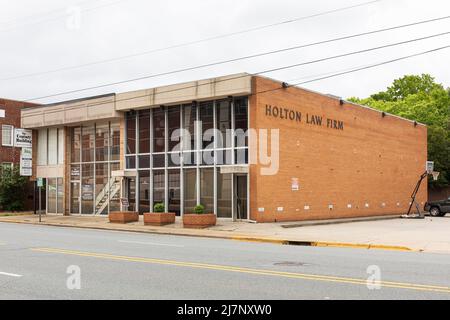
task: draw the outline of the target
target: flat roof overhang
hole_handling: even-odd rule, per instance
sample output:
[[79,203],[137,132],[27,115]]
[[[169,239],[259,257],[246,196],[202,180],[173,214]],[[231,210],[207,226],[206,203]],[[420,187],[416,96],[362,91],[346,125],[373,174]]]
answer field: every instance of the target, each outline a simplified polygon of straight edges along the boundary
[[159,106],[164,105],[173,105],[205,100],[225,98],[231,96],[250,95],[252,91],[252,76],[247,73],[241,73],[209,79],[195,81],[172,85],[165,86],[144,90],[122,93],[116,95],[116,111],[126,111]]
[[70,126],[85,122],[106,119],[121,119],[121,114],[115,110],[115,94],[111,94],[90,98],[76,100],[22,110],[21,115],[21,127],[27,129],[33,129],[56,126]]
[[162,86],[154,88],[116,94],[111,94],[74,100],[25,109],[21,113],[21,127],[28,129],[36,129],[55,126],[74,126],[86,122],[105,120],[120,119],[125,111],[156,107],[163,105],[173,105],[205,100],[225,98],[231,96],[251,95],[252,91],[252,76],[246,72],[236,74],[172,85]]

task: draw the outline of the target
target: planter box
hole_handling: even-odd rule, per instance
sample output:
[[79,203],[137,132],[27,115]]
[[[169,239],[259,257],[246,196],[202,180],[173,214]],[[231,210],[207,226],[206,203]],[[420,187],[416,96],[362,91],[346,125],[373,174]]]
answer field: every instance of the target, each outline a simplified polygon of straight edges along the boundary
[[217,220],[215,214],[185,214],[183,217],[183,224],[185,228],[199,228],[197,229],[206,228],[211,226],[215,226]]
[[117,223],[124,224],[132,222],[138,222],[139,220],[139,214],[136,212],[110,212],[109,215],[109,219],[110,223]]
[[174,213],[144,213],[144,225],[157,226],[161,226],[175,223],[175,218],[176,214]]

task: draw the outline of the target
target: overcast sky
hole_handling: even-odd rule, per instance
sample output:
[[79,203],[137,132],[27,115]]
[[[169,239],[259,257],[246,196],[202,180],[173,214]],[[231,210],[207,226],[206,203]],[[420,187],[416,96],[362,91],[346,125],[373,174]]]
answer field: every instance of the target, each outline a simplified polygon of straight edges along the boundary
[[[450,0],[385,0],[355,8],[269,28],[107,63],[49,73],[48,71],[100,61],[230,33],[363,3],[370,0],[316,0],[312,1],[286,0],[171,0],[158,1],[138,0],[14,0],[0,0],[0,97],[23,100],[199,65],[377,29],[450,15]],[[113,92],[121,92],[241,72],[254,73],[269,69],[435,34],[450,31],[450,19],[423,25],[247,60],[118,85],[39,100],[36,102],[47,103]],[[450,88],[450,48],[438,52],[359,72],[303,85],[306,88],[347,98],[351,96],[364,97],[384,89],[395,79],[407,74],[429,73],[445,86]],[[315,78],[328,74],[381,62],[450,44],[450,34],[439,37],[377,51],[265,74],[269,77],[293,83]]]

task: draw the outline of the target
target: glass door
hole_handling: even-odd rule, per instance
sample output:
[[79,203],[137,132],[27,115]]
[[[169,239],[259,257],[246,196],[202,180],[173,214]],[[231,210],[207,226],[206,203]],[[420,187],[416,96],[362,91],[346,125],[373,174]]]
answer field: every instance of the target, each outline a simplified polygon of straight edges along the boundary
[[80,214],[80,204],[81,200],[80,191],[80,182],[72,182],[71,185],[71,202],[70,206],[71,210],[71,214]]
[[247,220],[248,218],[247,205],[248,194],[247,183],[247,176],[245,175],[236,175],[235,178],[235,197],[236,219],[239,220]]

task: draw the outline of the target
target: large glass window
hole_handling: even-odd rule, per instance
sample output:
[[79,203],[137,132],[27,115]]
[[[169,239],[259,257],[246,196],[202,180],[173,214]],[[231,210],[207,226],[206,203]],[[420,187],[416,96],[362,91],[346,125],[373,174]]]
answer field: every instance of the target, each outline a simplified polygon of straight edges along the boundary
[[48,130],[46,129],[40,129],[38,132],[38,160],[37,158],[38,165],[47,165],[48,163],[47,152],[48,140],[47,142],[48,136],[47,134]]
[[186,134],[187,135],[183,137],[183,146],[184,150],[195,150],[195,124],[197,116],[196,115],[196,109],[195,105],[191,104],[187,105],[183,105],[183,128]]
[[202,129],[202,149],[210,149],[214,148],[214,133],[212,129],[214,129],[214,101],[208,102],[201,102],[199,108],[200,118]]
[[57,178],[57,213],[59,214],[63,214],[64,209],[63,207],[64,193],[64,189],[63,178]]
[[96,194],[95,201],[95,214],[108,214],[108,203],[110,190],[112,186],[109,184],[108,173],[108,164],[106,163],[95,164],[96,171],[95,172],[95,182],[96,180],[95,189]]
[[165,115],[164,108],[153,109],[153,152],[157,153],[160,152],[165,152]]
[[94,164],[82,164],[82,170],[81,201],[81,214],[93,214],[94,200]]
[[[119,211],[120,209],[120,196],[121,182],[119,178],[111,178],[111,184],[112,182],[113,186],[111,189],[110,195],[110,199],[109,208],[110,212],[115,211]],[[120,169],[120,164],[118,163],[111,163],[110,166],[110,177],[112,177],[112,172]]]
[[118,122],[111,122],[110,125],[110,136],[111,140],[110,145],[111,146],[110,151],[110,160],[112,161],[116,161],[120,160],[120,123]]
[[95,129],[94,125],[90,126],[86,126],[82,128],[82,161],[85,162],[93,162],[94,160],[94,156],[95,134]]
[[184,172],[184,213],[192,213],[194,209],[194,208],[197,204],[197,197],[196,199],[197,191],[197,170],[195,169],[185,169]]
[[150,153],[150,110],[144,110],[139,112],[139,153]]
[[168,211],[171,212],[176,213],[177,216],[179,216],[181,212],[181,200],[180,177],[180,170],[169,170],[168,173],[168,180],[169,184],[168,189],[169,189],[168,196]]
[[232,120],[231,113],[231,105],[229,100],[222,100],[217,102],[217,128],[220,132],[220,136],[217,140],[217,148],[228,148],[232,147],[231,136],[231,131],[232,125],[231,118]]
[[95,143],[96,155],[96,161],[108,161],[109,136],[109,124],[107,123],[107,124],[96,125],[96,139]]
[[48,201],[47,206],[47,212],[49,213],[53,213],[53,214],[57,213],[57,179],[55,178],[51,178],[47,179],[47,197]]
[[168,151],[180,151],[179,145],[180,143],[180,132],[181,134],[180,127],[180,107],[178,106],[168,107],[168,132],[169,146]]
[[71,159],[72,163],[77,163],[81,161],[80,155],[81,149],[81,127],[71,128]]
[[165,171],[163,170],[154,170],[153,173],[153,205],[158,203],[162,203],[165,204]]
[[238,147],[248,147],[248,136],[246,135],[248,128],[248,98],[239,98],[234,100],[234,109],[236,137],[234,138],[236,139],[235,146]]
[[206,168],[200,170],[200,202],[205,208],[205,212],[208,213],[214,212],[214,168]]
[[139,172],[139,195],[140,193],[139,202],[139,211],[142,215],[142,213],[153,212],[153,210],[150,206],[150,171],[146,170],[144,170]]
[[217,216],[221,218],[232,218],[232,174],[221,174],[219,171],[217,174]]
[[106,214],[110,211],[116,211],[120,210],[120,191],[121,187],[119,179],[111,179],[112,171],[116,171],[120,169],[120,131],[120,123],[116,121],[111,123],[107,122],[93,124],[89,126],[79,127],[75,127],[70,130],[71,146],[70,189],[70,212],[74,214]]
[[128,113],[126,117],[127,147],[126,153],[129,154],[135,154],[136,152],[136,114],[134,113]]

